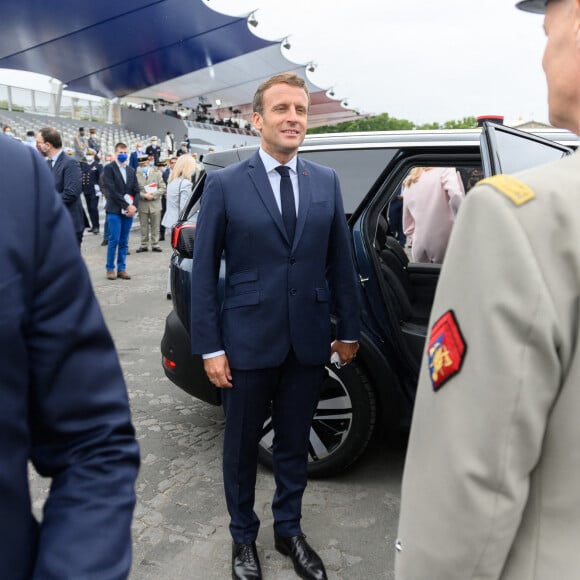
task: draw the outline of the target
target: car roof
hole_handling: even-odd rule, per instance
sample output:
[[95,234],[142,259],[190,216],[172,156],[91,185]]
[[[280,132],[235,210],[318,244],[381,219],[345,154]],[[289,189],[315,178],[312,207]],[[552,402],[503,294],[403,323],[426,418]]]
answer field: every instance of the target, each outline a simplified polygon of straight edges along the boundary
[[[391,131],[334,133],[307,135],[300,148],[301,152],[321,150],[365,149],[423,146],[431,146],[435,147],[456,145],[473,146],[479,146],[481,134],[481,127],[476,129]],[[254,145],[225,151],[214,152],[204,156],[204,164],[215,168],[226,166],[249,157],[258,149],[258,145]],[[569,131],[552,128],[530,129],[528,132],[575,148],[578,144],[579,137]]]

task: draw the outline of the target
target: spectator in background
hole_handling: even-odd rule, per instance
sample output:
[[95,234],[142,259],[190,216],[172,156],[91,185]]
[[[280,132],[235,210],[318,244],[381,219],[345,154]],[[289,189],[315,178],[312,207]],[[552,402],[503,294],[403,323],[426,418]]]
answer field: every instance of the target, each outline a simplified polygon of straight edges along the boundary
[[[167,187],[169,177],[172,170],[177,160],[177,157],[172,157],[164,162],[165,167],[162,172],[162,177],[164,182]],[[164,242],[165,238],[165,232],[166,228],[162,223],[167,207],[167,195],[166,190],[162,197],[162,207],[161,214],[160,231],[160,235],[159,240]]]
[[75,137],[74,142],[74,155],[75,159],[79,162],[84,159],[85,154],[87,147],[87,139],[85,135],[84,127],[79,127],[78,133]]
[[161,148],[159,145],[157,136],[153,136],[150,141],[150,145],[146,149],[145,153],[149,156],[149,155],[153,155],[155,164],[159,161],[161,153]]
[[24,143],[29,146],[35,149],[36,149],[36,140],[35,133],[33,130],[29,130],[28,132],[27,130],[26,137]]
[[[170,239],[171,237],[171,229],[178,220],[181,212],[187,203],[192,193],[192,177],[195,173],[196,163],[193,157],[189,155],[183,155],[176,162],[168,180],[167,193],[167,208],[161,224],[166,228],[170,228]],[[167,299],[171,298],[170,278],[168,274],[167,287]]]
[[139,158],[146,155],[145,151],[143,148],[141,143],[137,143],[133,152],[131,152],[130,157],[129,164],[132,168],[136,170],[139,166]]
[[180,145],[180,149],[177,151],[176,156],[179,157],[181,156],[189,153],[189,149],[188,144],[186,141],[182,141]]
[[187,133],[183,135],[183,141],[185,142],[187,146],[187,150],[188,152],[190,151],[190,147],[191,145],[189,137]]
[[174,137],[171,131],[167,131],[165,138],[165,147],[167,151],[167,156],[171,156],[175,150],[175,146]]
[[99,222],[98,199],[98,193],[100,193],[100,188],[99,183],[103,168],[96,158],[96,152],[92,149],[87,149],[85,159],[81,164],[82,192],[85,198],[88,212],[91,224],[90,232],[96,235],[100,232]]
[[3,133],[6,137],[13,138],[15,137],[11,127],[9,125],[5,125],[3,128]]
[[165,192],[166,188],[161,172],[155,164],[153,155],[148,156],[140,159],[140,165],[137,171],[137,179],[139,186],[140,193],[139,204],[139,213],[141,240],[140,247],[135,251],[138,253],[147,252],[149,243],[153,252],[161,252],[162,248],[159,245],[159,237],[162,205],[161,198]]
[[64,154],[62,147],[62,140],[59,132],[50,126],[40,129],[36,137],[36,146],[39,152],[46,158],[54,179],[56,190],[60,195],[70,214],[79,245],[81,244],[85,225],[85,216],[80,197],[82,188],[80,164],[71,156]]
[[403,183],[403,229],[406,236],[411,238],[413,262],[442,263],[456,214],[465,195],[462,182],[455,168],[445,167],[414,167]]
[[101,152],[101,147],[100,142],[96,134],[96,128],[89,128],[89,137],[87,142],[88,148],[94,150],[96,156],[100,158]]
[[[131,565],[131,523],[135,500],[134,485],[139,465],[139,451],[131,421],[126,388],[114,345],[95,297],[86,268],[76,245],[71,222],[54,189],[52,177],[40,155],[7,139],[0,139],[0,196],[9,213],[9,227],[0,228],[0,263],[3,272],[0,306],[0,358],[2,365],[0,420],[0,571],[4,579],[92,578],[127,579]],[[29,462],[41,476],[52,479],[41,522],[32,513],[28,473]]]
[[[108,280],[122,279],[127,280],[131,279],[126,270],[126,258],[128,247],[128,241],[134,215],[136,214],[139,197],[139,187],[134,169],[128,166],[128,155],[126,143],[118,142],[115,147],[116,160],[103,168],[103,182],[107,197],[106,209],[108,228],[108,244],[106,268],[106,275]],[[117,262],[117,272],[115,272],[115,258]]]

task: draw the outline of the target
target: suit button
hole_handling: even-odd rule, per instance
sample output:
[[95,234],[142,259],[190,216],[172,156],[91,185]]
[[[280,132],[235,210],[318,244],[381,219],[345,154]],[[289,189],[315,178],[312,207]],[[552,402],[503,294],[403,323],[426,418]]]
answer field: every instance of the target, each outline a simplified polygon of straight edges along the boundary
[[291,296],[295,296],[297,294],[297,290],[293,288],[292,287],[289,291],[289,295]]
[[289,265],[294,265],[296,263],[296,259],[294,258],[290,258],[289,263],[291,264]]

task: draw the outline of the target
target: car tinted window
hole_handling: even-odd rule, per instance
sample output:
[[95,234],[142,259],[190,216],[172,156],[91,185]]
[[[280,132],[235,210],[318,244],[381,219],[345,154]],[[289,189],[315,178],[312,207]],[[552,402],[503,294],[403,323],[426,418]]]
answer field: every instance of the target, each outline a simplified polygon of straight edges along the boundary
[[335,169],[339,178],[344,201],[345,213],[350,214],[354,212],[371,187],[394,156],[397,150],[389,149],[357,149],[355,150],[316,151],[304,151],[299,154],[304,158]]
[[517,135],[513,135],[505,132],[497,131],[495,135],[501,168],[501,173],[511,174],[542,164],[557,160],[566,155],[563,151],[555,146],[551,147],[544,143],[536,142],[530,139],[524,139]]

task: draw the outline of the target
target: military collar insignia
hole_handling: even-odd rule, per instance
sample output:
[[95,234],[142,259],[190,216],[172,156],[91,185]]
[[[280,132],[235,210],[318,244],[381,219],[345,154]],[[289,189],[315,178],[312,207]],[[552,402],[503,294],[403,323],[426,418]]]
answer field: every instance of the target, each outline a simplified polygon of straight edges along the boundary
[[467,346],[453,311],[449,310],[438,319],[432,327],[427,350],[428,365],[430,377],[434,391],[438,391],[447,381],[460,372],[465,357]]

